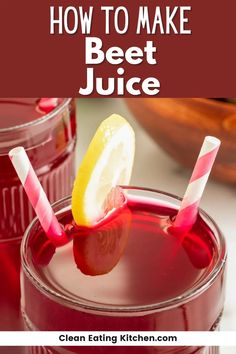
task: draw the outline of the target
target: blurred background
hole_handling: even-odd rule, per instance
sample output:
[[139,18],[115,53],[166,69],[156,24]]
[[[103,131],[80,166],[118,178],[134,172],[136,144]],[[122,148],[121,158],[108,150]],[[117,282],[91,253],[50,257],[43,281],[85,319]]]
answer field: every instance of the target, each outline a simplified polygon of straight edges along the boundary
[[[124,116],[134,128],[136,135],[136,153],[131,185],[153,188],[183,196],[191,174],[191,170],[179,163],[185,150],[190,157],[187,161],[189,167],[193,167],[201,146],[201,138],[210,132],[223,140],[224,153],[218,156],[219,168],[214,172],[216,179],[210,177],[200,206],[211,215],[225,235],[227,241],[228,257],[227,283],[225,309],[221,326],[221,330],[236,330],[236,303],[235,299],[236,289],[235,274],[236,268],[236,185],[233,180],[235,175],[222,164],[222,159],[230,164],[231,155],[227,154],[226,148],[233,139],[232,128],[236,116],[228,110],[224,121],[223,130],[219,126],[217,118],[213,116],[207,125],[204,116],[206,108],[200,106],[200,115],[193,115],[189,110],[189,116],[193,121],[192,133],[190,137],[185,128],[180,126],[181,137],[178,133],[178,125],[173,119],[171,122],[171,112],[168,113],[170,127],[170,134],[180,142],[179,156],[170,157],[177,148],[174,141],[170,148],[165,146],[165,139],[170,141],[170,137],[165,137],[166,131],[156,132],[156,116],[148,108],[142,107],[142,101],[131,99],[129,103],[121,99],[77,99],[78,138],[77,153],[77,164],[80,162],[97,127],[103,119],[114,113]],[[143,111],[142,125],[144,120],[150,118],[150,124],[146,129],[151,131],[153,127],[152,138],[137,122],[128,105],[136,115],[136,111]],[[221,348],[221,354],[232,354],[236,352],[236,348]],[[158,132],[163,139],[161,144],[165,151],[153,140],[158,138]],[[224,115],[221,107],[217,106],[220,115]],[[200,117],[205,120],[203,126],[199,121]],[[232,107],[236,105],[227,103],[225,107]],[[161,114],[166,112],[164,106]],[[236,153],[232,155],[236,160]],[[145,111],[148,116],[145,118]],[[224,183],[217,180],[224,180]],[[148,98],[144,101],[148,103]],[[162,119],[164,122],[165,114]]]

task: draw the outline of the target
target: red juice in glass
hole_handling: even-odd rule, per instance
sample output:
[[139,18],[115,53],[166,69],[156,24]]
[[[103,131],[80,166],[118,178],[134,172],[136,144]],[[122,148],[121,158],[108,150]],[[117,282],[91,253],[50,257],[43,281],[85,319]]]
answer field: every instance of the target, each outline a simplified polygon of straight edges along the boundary
[[[226,257],[224,239],[218,228],[210,217],[202,211],[194,227],[184,238],[168,231],[179,204],[179,198],[157,191],[129,188],[127,192],[127,203],[112,217],[98,227],[91,229],[80,229],[73,225],[69,198],[62,200],[53,207],[61,223],[72,237],[66,246],[55,249],[47,239],[36,219],[27,230],[22,245],[22,308],[26,329],[31,330],[76,331],[139,331],[198,330],[204,331],[217,330],[223,310],[224,296],[225,261]],[[218,347],[148,347],[113,347],[112,352],[121,354],[125,353],[146,354],[158,353],[187,354],[218,354]],[[111,347],[69,347],[63,341],[61,347],[28,348],[28,353],[48,354],[55,353],[110,353]]]
[[[20,283],[19,279],[20,265],[20,242],[27,226],[35,216],[34,212],[22,187],[8,156],[9,150],[16,146],[24,146],[38,176],[51,202],[55,201],[71,193],[73,178],[74,164],[75,134],[76,123],[74,102],[70,99],[58,98],[51,107],[42,106],[39,98],[5,98],[0,100],[0,221],[0,311],[1,315],[0,322],[0,330],[19,330],[23,329],[19,306],[20,298]],[[4,348],[4,354],[10,352],[10,348]],[[16,350],[18,354],[20,349]]]

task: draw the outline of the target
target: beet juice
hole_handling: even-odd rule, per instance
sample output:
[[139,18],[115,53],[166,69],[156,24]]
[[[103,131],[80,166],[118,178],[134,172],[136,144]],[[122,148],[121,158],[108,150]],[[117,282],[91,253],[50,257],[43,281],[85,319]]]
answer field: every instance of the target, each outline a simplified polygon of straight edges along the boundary
[[[177,198],[160,192],[131,188],[127,190],[127,201],[123,207],[98,226],[91,229],[81,229],[72,222],[69,198],[63,200],[55,205],[54,210],[69,236],[68,244],[56,249],[42,231],[36,218],[25,234],[22,246],[22,310],[26,329],[31,330],[76,331],[118,331],[199,330],[204,331],[217,330],[223,309],[224,291],[225,246],[223,237],[211,218],[202,212],[193,228],[185,237],[170,232],[171,223],[176,214],[176,207],[180,204]],[[147,353],[218,354],[218,348],[186,347],[128,347],[129,353],[142,354]],[[56,353],[110,353],[111,347],[89,347],[67,347],[63,342],[61,347],[39,348],[28,348],[28,353],[48,354]],[[112,347],[112,353],[127,354],[127,347]]]
[[[20,246],[21,238],[27,226],[35,215],[8,156],[9,150],[16,146],[24,146],[37,174],[51,202],[55,201],[70,193],[73,181],[75,137],[75,110],[73,101],[69,99],[52,99],[47,105],[47,100],[36,98],[12,98],[10,99],[0,99],[0,216],[0,277],[1,281],[0,288],[0,330],[18,330],[23,329],[19,308],[20,290],[19,278],[20,264]],[[4,349],[4,354],[8,351]]]

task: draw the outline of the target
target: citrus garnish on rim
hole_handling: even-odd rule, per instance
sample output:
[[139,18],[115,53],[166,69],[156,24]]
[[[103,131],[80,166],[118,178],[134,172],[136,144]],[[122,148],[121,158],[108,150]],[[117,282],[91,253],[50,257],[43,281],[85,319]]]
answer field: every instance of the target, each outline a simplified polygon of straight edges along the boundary
[[119,115],[113,114],[102,122],[95,134],[81,163],[76,177],[72,194],[72,211],[73,217],[77,225],[84,226],[93,226],[103,218],[107,211],[106,201],[110,192],[118,185],[128,185],[131,177],[135,150],[135,137],[133,129],[127,121]]

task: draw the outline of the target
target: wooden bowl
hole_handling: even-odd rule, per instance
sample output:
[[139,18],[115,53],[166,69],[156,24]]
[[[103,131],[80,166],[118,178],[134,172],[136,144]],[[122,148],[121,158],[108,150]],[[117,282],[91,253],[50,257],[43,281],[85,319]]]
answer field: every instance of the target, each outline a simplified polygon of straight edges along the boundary
[[157,143],[171,156],[182,165],[192,169],[198,155],[203,140],[206,135],[212,135],[218,137],[222,142],[212,173],[212,176],[221,181],[232,183],[236,182],[236,104],[218,101],[213,99],[201,98],[178,99],[170,98],[132,98],[126,100],[128,106],[133,113],[137,120]]

